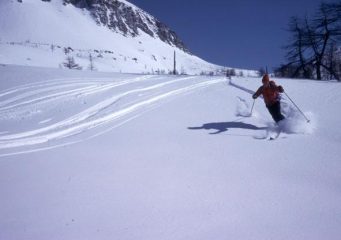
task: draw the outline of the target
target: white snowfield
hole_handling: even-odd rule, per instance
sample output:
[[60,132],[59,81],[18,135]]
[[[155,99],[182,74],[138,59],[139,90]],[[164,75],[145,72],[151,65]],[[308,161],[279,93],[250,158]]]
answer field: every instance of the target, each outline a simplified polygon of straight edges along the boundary
[[275,141],[268,140],[276,128],[261,98],[257,99],[251,117],[249,115],[253,101],[251,95],[260,85],[260,78],[234,78],[230,80],[222,77],[149,75],[107,73],[0,65],[0,239],[68,240],[83,239],[146,239],[150,240],[205,239],[295,239],[338,240],[341,235],[341,160],[341,136],[340,121],[341,83],[283,79],[275,79],[311,121],[307,122],[284,94],[282,100],[283,113],[287,118],[281,125],[283,130]]

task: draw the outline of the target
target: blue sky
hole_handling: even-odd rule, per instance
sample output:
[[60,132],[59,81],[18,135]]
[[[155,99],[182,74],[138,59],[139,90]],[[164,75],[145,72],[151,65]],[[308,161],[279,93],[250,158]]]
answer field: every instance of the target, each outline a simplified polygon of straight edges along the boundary
[[[321,2],[320,0],[203,0],[127,0],[143,9],[154,16],[174,30],[184,42],[191,52],[207,61],[217,64],[225,66],[253,69],[257,70],[261,67],[269,66],[269,70],[278,66],[285,61],[285,52],[281,47],[285,45],[290,36],[286,30],[290,17],[295,16],[302,18],[306,16],[311,16],[316,10]],[[335,1],[324,1],[327,2],[337,2]]]

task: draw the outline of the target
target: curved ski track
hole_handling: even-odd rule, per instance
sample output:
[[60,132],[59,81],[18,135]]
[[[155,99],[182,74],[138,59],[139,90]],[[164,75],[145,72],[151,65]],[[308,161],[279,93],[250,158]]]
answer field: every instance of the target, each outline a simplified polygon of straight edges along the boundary
[[168,99],[219,83],[224,82],[225,78],[213,78],[209,80],[203,77],[180,77],[176,78],[152,76],[141,76],[115,81],[103,78],[97,79],[58,79],[19,86],[15,88],[0,92],[0,120],[1,126],[6,126],[0,128],[0,156],[12,155],[43,150],[71,144],[88,139],[103,133],[128,121]]

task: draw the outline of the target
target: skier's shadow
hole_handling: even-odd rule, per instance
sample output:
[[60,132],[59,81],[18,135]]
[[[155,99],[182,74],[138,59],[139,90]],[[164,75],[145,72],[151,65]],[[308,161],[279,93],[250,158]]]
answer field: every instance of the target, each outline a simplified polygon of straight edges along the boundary
[[236,128],[254,130],[259,130],[266,129],[266,127],[258,127],[254,125],[241,122],[215,122],[211,123],[206,123],[199,127],[188,127],[188,129],[193,130],[217,130],[208,134],[219,134],[223,132],[225,132],[232,128]]

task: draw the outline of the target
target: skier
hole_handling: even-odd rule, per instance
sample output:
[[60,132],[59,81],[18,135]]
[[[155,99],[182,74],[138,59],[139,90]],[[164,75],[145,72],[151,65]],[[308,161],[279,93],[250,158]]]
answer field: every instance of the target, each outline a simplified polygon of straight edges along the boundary
[[265,74],[262,79],[262,81],[263,85],[252,95],[253,99],[257,98],[261,95],[263,95],[264,101],[268,110],[270,113],[275,122],[277,123],[285,118],[281,113],[280,98],[280,94],[278,93],[283,93],[284,91],[283,87],[281,86],[277,86],[275,82],[274,81],[270,81],[269,76],[268,74]]

